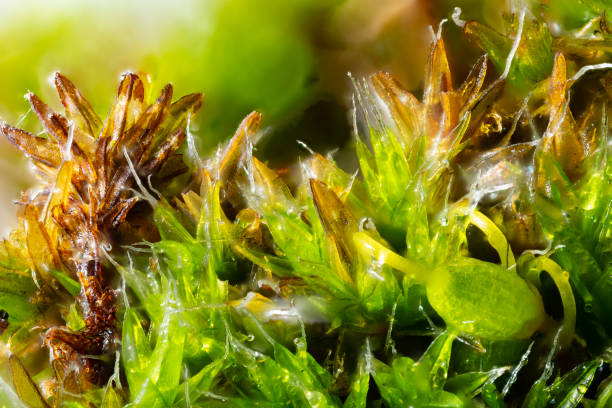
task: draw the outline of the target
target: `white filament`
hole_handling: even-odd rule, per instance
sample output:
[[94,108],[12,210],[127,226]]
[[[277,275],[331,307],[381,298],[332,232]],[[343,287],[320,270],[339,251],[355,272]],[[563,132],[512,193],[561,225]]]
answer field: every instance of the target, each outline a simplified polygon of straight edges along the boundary
[[510,52],[507,57],[506,62],[505,68],[500,78],[504,79],[508,76],[511,65],[521,40],[525,17],[526,12],[524,7],[523,7],[520,14],[519,19],[519,24],[517,32]]
[[455,24],[460,28],[464,28],[466,21],[462,19],[461,20],[461,15],[462,11],[460,7],[455,7],[452,14],[452,19]]
[[134,167],[125,147],[123,149],[124,158],[125,157],[129,167],[130,171],[132,174],[138,187],[139,187],[142,198],[146,200],[151,206],[155,207],[157,201],[146,189],[142,183]]
[[611,69],[612,67],[612,63],[599,63],[601,64],[589,65],[584,66],[573,76],[567,81],[572,84],[580,78],[585,74],[590,71],[596,70],[607,69]]

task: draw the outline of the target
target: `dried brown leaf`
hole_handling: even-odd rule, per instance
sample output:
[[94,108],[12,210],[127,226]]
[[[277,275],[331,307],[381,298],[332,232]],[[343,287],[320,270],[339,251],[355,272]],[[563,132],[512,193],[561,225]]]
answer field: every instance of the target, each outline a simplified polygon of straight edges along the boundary
[[438,38],[432,45],[429,60],[425,74],[424,85],[424,103],[430,106],[440,102],[443,93],[453,91],[452,79],[443,40]]
[[26,97],[29,101],[32,109],[36,114],[50,136],[56,140],[60,146],[64,146],[68,139],[68,123],[65,118],[51,110],[42,100],[32,93],[28,93]]
[[261,116],[258,112],[251,112],[241,123],[237,130],[219,167],[219,178],[223,183],[233,178],[238,168],[238,166],[246,151],[247,145],[248,137],[256,133],[259,127]]
[[353,215],[333,191],[326,185],[318,180],[310,179],[310,186],[315,206],[327,236],[334,242],[341,255],[345,262],[349,264],[353,263],[353,248],[352,241],[353,233],[357,231],[357,222]]
[[472,108],[474,103],[478,100],[486,76],[488,59],[487,55],[482,55],[471,70],[466,79],[456,93],[458,101],[456,102],[461,108],[461,114]]
[[174,88],[169,84],[162,89],[159,98],[142,113],[130,130],[125,143],[126,146],[136,148],[132,156],[135,163],[139,166],[143,164],[153,147],[154,138],[160,126],[168,115]]
[[157,171],[182,144],[187,136],[183,129],[178,129],[159,147],[153,156],[143,167],[143,172],[146,174],[151,174]]
[[62,159],[60,150],[57,145],[50,140],[40,137],[35,136],[22,130],[3,123],[0,126],[0,131],[18,148],[25,153],[36,162],[50,167],[57,168],[60,164]]
[[57,72],[54,78],[55,85],[62,103],[65,109],[67,117],[86,134],[91,136],[97,138],[103,125],[102,121],[82,94],[68,78]]
[[567,91],[566,63],[563,54],[559,53],[555,57],[553,71],[551,76],[549,93],[550,97],[550,110],[548,126],[542,140],[542,152],[549,153],[559,162],[566,173],[572,180],[579,176],[579,168],[585,156],[585,148],[578,132],[575,121],[568,105]]
[[392,116],[398,127],[406,144],[410,145],[412,141],[422,133],[424,128],[423,115],[423,105],[411,93],[404,90],[398,82],[388,73],[383,72],[372,75],[372,82],[378,94],[384,101],[391,112]]

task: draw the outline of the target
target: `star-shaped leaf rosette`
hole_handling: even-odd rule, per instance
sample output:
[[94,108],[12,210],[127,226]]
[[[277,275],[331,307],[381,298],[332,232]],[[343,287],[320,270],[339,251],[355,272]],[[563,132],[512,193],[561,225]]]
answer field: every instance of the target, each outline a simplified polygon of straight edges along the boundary
[[[12,234],[20,237],[17,248],[24,256],[20,259],[7,252],[6,259],[16,258],[21,264],[21,276],[29,271],[34,282],[23,282],[23,294],[37,305],[28,317],[16,314],[8,333],[13,351],[23,349],[23,328],[34,322],[46,330],[43,337],[45,346],[49,348],[58,384],[67,389],[80,390],[89,383],[98,383],[103,372],[101,356],[115,351],[118,337],[115,322],[116,303],[113,289],[107,283],[110,277],[104,265],[106,252],[111,250],[111,235],[125,220],[130,211],[146,192],[144,183],[151,187],[151,178],[162,173],[173,173],[164,167],[175,167],[176,153],[185,139],[187,121],[201,106],[202,94],[190,94],[172,103],[173,86],[169,84],[163,88],[158,99],[149,105],[145,99],[145,85],[139,76],[131,73],[122,76],[116,99],[104,123],[73,83],[57,72],[54,82],[65,111],[65,115],[53,111],[34,94],[28,94],[27,99],[44,127],[44,135],[35,135],[4,123],[0,125],[0,131],[20,150],[32,160],[41,184],[23,194],[20,204],[20,228]],[[44,307],[45,302],[65,300],[68,305],[72,299],[76,297],[78,306],[67,306],[65,316],[53,316]],[[2,297],[0,306],[12,315],[11,305]]]

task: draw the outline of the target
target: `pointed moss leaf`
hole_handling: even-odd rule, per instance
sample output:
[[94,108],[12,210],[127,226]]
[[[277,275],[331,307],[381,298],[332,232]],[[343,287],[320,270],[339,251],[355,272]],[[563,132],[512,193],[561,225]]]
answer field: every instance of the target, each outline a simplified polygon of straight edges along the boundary
[[273,402],[283,402],[286,404],[292,400],[297,402],[305,403],[303,396],[290,386],[291,374],[285,369],[271,359],[266,359],[257,370],[251,370],[249,374],[266,400]]
[[555,381],[549,388],[550,399],[549,403],[562,408],[572,408],[577,406],[583,399],[592,381],[597,369],[603,362],[596,360],[586,363],[582,363],[563,376],[560,380]]
[[265,269],[270,271],[279,276],[284,277],[288,277],[292,275],[293,269],[289,261],[285,259],[272,255],[244,246],[235,245],[234,248],[239,254],[248,259],[255,264]]
[[[324,183],[314,179],[310,179],[310,187],[314,205],[327,237],[336,250],[341,261],[349,265],[353,263],[353,254],[354,250],[352,242],[352,234],[358,230],[357,221],[352,213],[332,190]],[[350,282],[350,277],[346,276],[342,278]],[[344,265],[339,265],[340,267],[336,270],[343,269]]]
[[609,407],[612,402],[612,382],[609,377],[603,384],[603,387],[597,398],[597,400],[595,404],[595,408],[604,408]]
[[139,389],[133,390],[134,402],[143,406],[150,406],[154,403],[157,407],[162,404],[166,406],[171,405],[179,390],[179,384],[182,367],[182,362],[185,332],[186,328],[180,324],[180,316],[170,305],[166,305],[164,319],[158,330],[156,343],[146,369],[144,381]]
[[200,215],[196,231],[196,238],[200,243],[200,251],[197,257],[207,255],[211,261],[212,266],[221,279],[230,280],[235,279],[237,275],[237,269],[236,260],[233,254],[229,248],[229,242],[233,225],[226,218],[222,210],[219,196],[220,194],[221,183],[217,182],[213,186],[203,187],[205,190],[202,194],[202,204],[200,208]]
[[117,264],[115,266],[130,289],[134,291],[139,301],[143,304],[148,315],[155,323],[159,322],[163,319],[162,298],[158,282],[151,275],[146,275],[131,266],[125,267]]
[[367,402],[367,395],[369,390],[370,374],[365,368],[365,361],[362,359],[358,365],[359,369],[351,385],[351,390],[343,405],[344,408],[366,408]]
[[210,391],[216,383],[220,381],[219,374],[228,364],[224,359],[219,359],[205,366],[196,374],[190,377],[185,384],[184,394],[179,394],[175,404],[181,406],[185,404],[187,394],[190,402],[195,403],[205,394]]
[[217,269],[212,258],[209,258],[207,267],[204,274],[203,278],[198,287],[198,291],[197,298],[198,302],[202,302],[212,304],[222,303],[227,301],[228,295],[229,285],[227,281],[221,281],[217,273]]
[[121,355],[125,370],[127,380],[133,395],[139,392],[145,380],[152,351],[149,345],[147,336],[141,326],[139,317],[133,309],[128,308],[125,313],[122,331],[122,351]]
[[394,301],[400,295],[400,287],[397,278],[390,268],[382,267],[378,271],[376,267],[372,267],[360,273],[357,278],[357,285],[360,299],[360,303],[364,310],[364,313],[372,320],[388,315],[393,305]]
[[240,352],[234,356],[240,357],[240,365],[246,365],[248,377],[254,384],[260,396],[258,399],[270,402],[277,403],[282,406],[295,407],[319,406],[324,407],[341,407],[340,401],[337,397],[329,393],[327,388],[331,383],[331,375],[325,370],[304,350],[294,354],[280,344],[274,343],[274,359],[266,357],[242,346]]
[[406,357],[399,357],[394,360],[391,367],[375,359],[371,358],[372,366],[372,375],[384,400],[388,406],[397,407],[410,406],[453,407],[463,407],[463,401],[458,397],[440,389],[432,388],[428,373],[420,369],[414,361]]
[[483,385],[481,393],[481,397],[486,406],[490,408],[504,408],[506,407],[503,396],[499,393],[493,382],[488,382]]
[[378,130],[371,127],[370,134],[371,151],[362,141],[357,140],[356,149],[361,171],[370,197],[378,209],[376,213],[376,220],[383,225],[380,230],[388,235],[384,237],[390,240],[393,244],[398,243],[401,248],[404,237],[402,231],[409,218],[409,210],[414,201],[406,196],[412,193],[410,184],[412,173],[401,146],[393,134],[387,129]]
[[480,394],[483,388],[487,383],[491,383],[508,371],[506,368],[500,368],[485,372],[470,372],[454,376],[448,379],[444,387],[445,390],[457,395],[461,395],[467,398],[471,399]]
[[363,308],[366,315],[373,320],[383,318],[388,315],[394,303],[400,295],[400,284],[397,277],[391,268],[387,265],[381,263],[372,256],[370,249],[368,245],[369,241],[354,239],[355,243],[359,250],[354,275],[354,279],[360,299],[360,303]]
[[180,286],[186,289],[191,287],[195,287],[197,277],[196,272],[197,266],[195,256],[200,255],[197,250],[190,250],[190,247],[179,242],[167,240],[163,240],[154,244],[154,248],[163,256],[169,267],[168,269],[178,281]]
[[[297,264],[299,259],[317,262],[325,261],[325,255],[321,252],[322,246],[322,241],[314,240],[312,228],[300,219],[300,214],[274,211],[264,215],[264,218],[270,229],[274,241],[288,258]],[[316,218],[311,218],[310,221],[320,225]]]
[[519,340],[515,339],[501,340],[496,340],[478,339],[478,345],[456,342],[453,350],[452,361],[452,365],[456,370],[461,372],[476,371],[489,371],[499,367],[510,366],[518,363],[524,358],[526,359],[529,355],[529,339]]
[[338,189],[348,193],[342,197],[348,207],[358,215],[375,213],[376,211],[369,197],[363,181],[343,171],[332,159],[324,157],[316,153],[310,160],[309,164],[309,168],[316,177],[315,178],[322,181],[335,190]]
[[455,336],[449,332],[444,332],[437,337],[431,344],[418,362],[419,369],[428,374],[432,388],[440,388],[444,386],[448,373],[452,346]]
[[53,275],[59,282],[71,295],[76,296],[80,293],[81,287],[79,283],[67,275],[63,272],[58,270],[51,270]]
[[80,330],[85,327],[85,322],[82,316],[77,309],[75,304],[71,304],[67,315],[65,319],[66,321],[66,325],[72,330],[76,331]]
[[107,386],[105,390],[104,397],[102,401],[101,408],[120,408],[123,406],[122,401],[120,397],[113,387]]
[[331,407],[338,406],[338,402],[337,398],[328,393],[327,389],[331,385],[332,379],[328,371],[322,368],[311,355],[304,350],[294,354],[277,342],[274,346],[274,352],[275,360],[292,374],[299,382],[299,387],[303,393],[306,400],[313,406],[319,405]]
[[[415,199],[412,203],[412,216],[407,218],[405,226],[406,234],[405,238],[407,251],[406,256],[412,259],[425,260],[429,259],[431,255],[431,247],[430,224],[427,212],[427,206],[425,202],[421,200]],[[415,198],[424,195],[424,192],[420,186],[414,186],[415,192]]]
[[540,376],[532,386],[522,403],[522,408],[538,408],[547,406],[550,396],[549,390],[547,386],[547,383],[552,375],[554,367],[552,360],[557,350],[557,342],[555,338],[549,351],[544,368]]
[[401,292],[397,299],[396,318],[396,324],[399,324],[408,326],[425,319],[424,310],[426,315],[433,315],[435,312],[431,308],[427,300],[425,286],[408,277],[404,277],[401,283]]
[[234,249],[255,263],[281,276],[302,278],[310,287],[328,294],[334,298],[347,299],[357,299],[356,292],[346,269],[346,265],[340,261],[336,244],[327,235],[319,216],[310,191],[301,189],[298,196],[304,210],[297,210],[300,206],[297,199],[286,207],[275,202],[269,203],[262,207],[262,217],[270,232],[277,248],[277,254],[273,255],[250,249],[245,246],[234,246]]
[[0,400],[2,403],[2,408],[23,408],[27,407],[24,404],[19,398],[12,386],[7,383],[4,378],[0,378]]
[[[549,75],[552,69],[554,58],[552,46],[552,37],[547,27],[543,22],[526,17],[519,47],[512,62],[508,76],[508,80],[515,89],[521,92],[528,92],[535,83],[544,79]],[[508,35],[502,34],[487,25],[474,21],[467,23],[463,31],[466,36],[487,54],[500,73],[506,68],[506,60],[514,41],[513,37],[518,30],[518,15],[514,15],[510,25]]]
[[536,382],[532,387],[526,396],[522,404],[522,408],[543,408],[547,406],[550,399],[550,394],[547,388],[545,383],[541,382]]
[[20,399],[28,406],[32,408],[50,408],[42,396],[40,391],[19,359],[14,355],[9,355],[9,365],[14,387]]
[[175,213],[167,203],[163,202],[159,202],[154,211],[154,219],[163,240],[172,240],[180,242],[194,242],[195,240],[178,219]]

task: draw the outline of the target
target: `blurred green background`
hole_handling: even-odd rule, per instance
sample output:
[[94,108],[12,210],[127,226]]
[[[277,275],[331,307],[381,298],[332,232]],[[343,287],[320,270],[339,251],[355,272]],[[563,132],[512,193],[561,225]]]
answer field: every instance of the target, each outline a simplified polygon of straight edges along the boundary
[[[259,146],[260,153],[278,165],[289,162],[299,151],[297,138],[322,151],[341,145],[350,137],[346,107],[350,95],[347,71],[360,75],[384,68],[403,67],[405,81],[422,77],[428,34],[424,9],[417,0],[265,0],[195,0],[165,1],[1,0],[0,5],[0,118],[12,124],[18,124],[34,133],[41,130],[22,95],[31,90],[57,110],[61,107],[49,80],[54,71],[60,71],[72,79],[101,115],[106,115],[121,73],[129,70],[149,74],[154,95],[167,81],[175,84],[175,96],[193,92],[204,92],[205,104],[192,127],[201,154],[206,155],[231,135],[243,116],[255,109],[264,114],[264,137]],[[15,209],[9,204],[31,181],[24,159],[3,139],[0,143],[0,194],[0,217],[7,231]],[[407,86],[418,86],[417,80]]]
[[[202,150],[208,150],[231,134],[243,116],[255,109],[262,111],[267,125],[277,128],[299,121],[304,112],[321,100],[342,105],[347,83],[346,72],[350,70],[359,73],[389,67],[404,48],[412,49],[422,43],[426,45],[425,17],[419,2],[412,0],[365,1],[361,0],[221,0],[164,2],[160,1],[2,0],[0,7],[2,13],[0,67],[0,115],[11,123],[18,121],[28,108],[22,97],[28,90],[39,94],[52,105],[59,105],[47,78],[57,69],[74,80],[101,115],[106,111],[120,73],[128,70],[150,74],[154,93],[169,81],[174,83],[177,95],[197,91],[205,93],[205,105],[195,127]],[[410,75],[421,76],[424,57],[417,52],[409,58],[406,70]],[[384,34],[395,25],[404,29],[405,33]]]
[[[0,118],[36,133],[41,130],[22,95],[29,91],[35,92],[57,110],[61,107],[48,78],[59,70],[74,81],[101,116],[105,116],[122,72],[131,71],[149,74],[153,95],[167,82],[175,84],[175,96],[193,92],[204,92],[204,107],[192,125],[200,153],[205,156],[230,136],[241,119],[252,110],[259,110],[264,116],[264,135],[258,146],[258,154],[275,166],[288,165],[300,152],[299,139],[321,153],[343,145],[350,137],[349,114],[351,91],[348,70],[358,77],[383,69],[392,72],[405,87],[418,93],[430,38],[429,25],[436,27],[441,19],[450,16],[455,5],[463,9],[463,18],[475,18],[500,28],[501,13],[513,1],[456,0],[175,0],[0,0]],[[14,207],[9,203],[33,181],[24,159],[4,140],[0,140],[0,220],[5,233],[12,225]],[[587,0],[596,5],[584,11],[579,0],[534,1],[536,10],[559,19],[569,28],[575,28],[587,20],[601,0]],[[480,51],[468,44],[455,24],[449,23],[445,29],[452,69],[458,81],[462,80]]]

